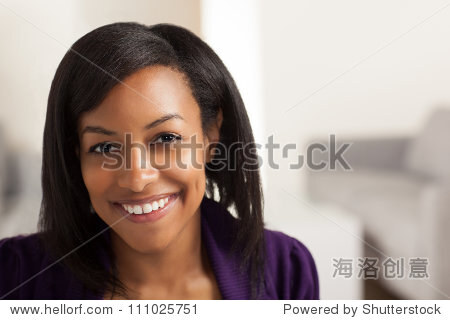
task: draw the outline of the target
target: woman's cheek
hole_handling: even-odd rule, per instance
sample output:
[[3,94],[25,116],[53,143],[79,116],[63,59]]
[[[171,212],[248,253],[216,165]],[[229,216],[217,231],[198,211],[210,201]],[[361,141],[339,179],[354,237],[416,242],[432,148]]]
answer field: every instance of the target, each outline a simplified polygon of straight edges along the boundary
[[205,169],[204,164],[204,150],[198,147],[194,148],[190,146],[185,146],[177,150],[171,155],[171,171],[178,176],[187,178],[197,176],[203,174]]
[[82,163],[81,167],[83,179],[87,189],[91,197],[101,195],[108,187],[112,183],[114,172],[110,170],[106,170],[102,167],[103,159],[85,159],[84,163]]

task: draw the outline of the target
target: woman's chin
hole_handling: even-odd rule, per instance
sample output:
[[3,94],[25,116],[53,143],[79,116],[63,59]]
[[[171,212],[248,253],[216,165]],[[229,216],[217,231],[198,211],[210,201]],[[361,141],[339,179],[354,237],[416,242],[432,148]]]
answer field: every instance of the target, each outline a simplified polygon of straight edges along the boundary
[[170,245],[170,240],[168,236],[167,231],[160,236],[154,234],[150,234],[146,233],[140,235],[136,231],[131,238],[129,234],[122,234],[116,230],[115,230],[112,241],[113,241],[113,246],[121,252],[123,250],[129,250],[133,251],[137,253],[148,254],[156,254],[164,251]]
[[145,242],[137,241],[131,241],[127,243],[129,247],[130,247],[135,251],[142,254],[156,254],[164,252],[166,250],[170,243],[167,239],[159,239],[151,237],[149,238],[151,239],[146,239],[146,241]]

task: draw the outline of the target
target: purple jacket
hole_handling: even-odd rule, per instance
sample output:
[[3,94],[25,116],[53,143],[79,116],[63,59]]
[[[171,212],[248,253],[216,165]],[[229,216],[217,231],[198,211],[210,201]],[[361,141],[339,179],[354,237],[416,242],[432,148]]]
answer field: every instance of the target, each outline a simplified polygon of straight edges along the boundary
[[[60,263],[40,272],[53,262],[40,244],[36,233],[26,236],[18,236],[0,240],[0,298],[7,299],[102,299],[102,296],[97,296],[85,288],[71,273],[65,266]],[[282,233],[265,229],[266,252],[265,291],[262,299],[319,299],[319,287],[316,267],[313,259],[307,248],[299,241]],[[239,271],[239,259],[227,257],[227,253],[231,245],[230,228],[235,218],[226,210],[214,201],[204,197],[201,206],[202,241],[204,241],[223,299],[250,299],[250,286],[249,275]]]

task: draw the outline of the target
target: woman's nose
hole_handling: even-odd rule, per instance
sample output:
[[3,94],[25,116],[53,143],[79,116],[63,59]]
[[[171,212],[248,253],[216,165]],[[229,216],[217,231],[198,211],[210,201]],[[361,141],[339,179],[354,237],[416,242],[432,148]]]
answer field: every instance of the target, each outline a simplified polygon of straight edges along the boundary
[[150,183],[156,181],[160,171],[152,166],[147,152],[145,148],[132,147],[128,152],[125,152],[124,162],[119,175],[118,185],[123,188],[127,188],[135,192],[141,192]]

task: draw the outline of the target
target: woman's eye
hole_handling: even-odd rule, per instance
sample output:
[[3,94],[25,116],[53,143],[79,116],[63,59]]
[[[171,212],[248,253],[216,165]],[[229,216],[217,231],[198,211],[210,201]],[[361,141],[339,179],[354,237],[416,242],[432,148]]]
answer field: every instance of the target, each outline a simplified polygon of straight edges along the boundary
[[111,143],[100,143],[90,148],[89,152],[98,153],[102,153],[100,154],[106,153],[110,153],[110,152],[119,150],[120,152],[120,147],[117,146]]
[[168,133],[166,133],[161,135],[155,140],[154,144],[155,143],[169,143],[174,142],[177,140],[181,140],[181,137],[177,135]]

